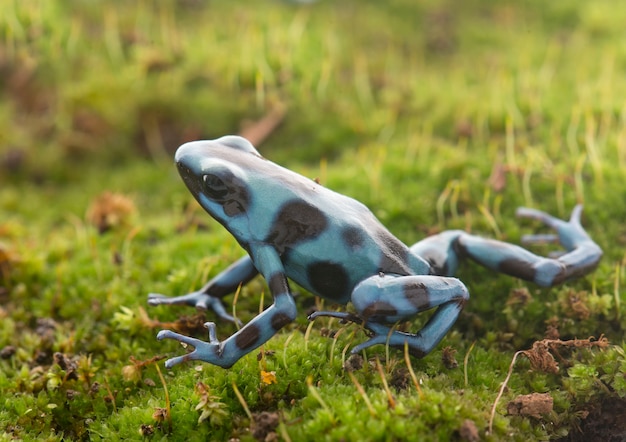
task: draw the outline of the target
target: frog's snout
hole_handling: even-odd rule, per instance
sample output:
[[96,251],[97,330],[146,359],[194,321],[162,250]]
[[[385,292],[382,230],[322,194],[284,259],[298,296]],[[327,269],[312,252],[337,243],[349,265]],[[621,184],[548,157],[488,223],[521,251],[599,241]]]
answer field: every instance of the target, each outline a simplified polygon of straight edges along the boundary
[[198,142],[189,142],[180,146],[177,150],[175,154],[175,161],[180,170],[181,164],[193,164],[193,158],[197,156],[198,148]]
[[201,192],[201,181],[198,177],[195,171],[190,166],[192,159],[188,156],[183,155],[179,155],[177,150],[176,160],[176,164],[179,174],[184,182],[187,186],[193,195],[196,196]]

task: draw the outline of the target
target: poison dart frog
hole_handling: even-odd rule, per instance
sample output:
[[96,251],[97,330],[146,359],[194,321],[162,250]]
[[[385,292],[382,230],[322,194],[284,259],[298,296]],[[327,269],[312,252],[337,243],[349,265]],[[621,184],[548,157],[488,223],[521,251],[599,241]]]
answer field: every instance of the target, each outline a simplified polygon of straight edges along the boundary
[[[587,273],[595,268],[603,253],[580,225],[582,206],[576,206],[568,222],[534,209],[519,208],[516,215],[538,220],[556,231],[553,235],[530,235],[524,239],[528,243],[551,241],[560,243],[565,250],[560,256],[552,258],[538,256],[519,246],[475,236],[459,230],[444,231],[408,247],[389,232],[365,205],[265,159],[248,140],[237,136],[226,136],[215,140],[188,142],[177,149],[175,161],[182,179],[200,205],[232,234],[247,254],[214,278],[198,291],[177,297],[149,294],[149,305],[186,304],[202,309],[212,309],[222,320],[235,321],[226,311],[220,300],[260,273],[267,283],[274,303],[223,342],[217,339],[215,323],[207,322],[208,342],[165,330],[158,332],[157,339],[172,339],[195,347],[192,352],[165,361],[168,368],[185,361],[198,360],[228,368],[245,355],[264,343],[296,317],[296,305],[289,283],[289,279],[315,295],[340,304],[352,303],[355,312],[317,311],[309,316],[310,321],[324,315],[361,324],[368,333],[369,339],[353,348],[352,353],[380,344],[400,349],[407,347],[412,356],[422,357],[430,352],[442,339],[454,323],[469,298],[467,287],[453,276],[461,258],[470,258],[488,268],[544,286],[551,286]],[[428,322],[416,334],[394,330],[393,325],[430,309],[436,309]]]

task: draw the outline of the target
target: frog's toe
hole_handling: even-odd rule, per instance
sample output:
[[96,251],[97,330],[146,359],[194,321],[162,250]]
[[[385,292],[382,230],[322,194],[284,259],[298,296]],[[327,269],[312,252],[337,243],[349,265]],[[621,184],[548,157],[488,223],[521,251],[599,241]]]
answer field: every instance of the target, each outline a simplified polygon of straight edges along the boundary
[[384,325],[370,322],[366,322],[364,326],[367,331],[367,335],[369,336],[369,339],[362,343],[355,346],[351,351],[351,353],[358,353],[365,349],[375,345],[379,345],[380,344],[385,345],[390,343],[390,339],[394,336],[394,332],[388,327]]
[[205,325],[204,326],[208,331],[209,343],[214,344],[219,344],[219,340],[217,338],[216,326],[215,323],[211,322],[207,322],[203,324]]
[[529,245],[549,244],[558,243],[559,239],[558,235],[554,234],[528,234],[522,236],[521,240],[522,244]]
[[194,347],[203,342],[195,338],[179,334],[170,330],[161,330],[157,335],[157,340],[169,339],[176,340],[184,344],[190,345],[194,346]]
[[569,220],[565,221],[555,217],[545,212],[535,209],[523,207],[518,208],[516,212],[516,216],[524,218],[528,218],[537,220],[550,227],[556,230],[562,229],[566,226],[570,226],[581,227],[581,219],[583,208],[583,204],[578,204],[573,209]]
[[375,335],[366,341],[353,347],[350,354],[356,354],[372,346],[382,344],[386,344],[387,340],[387,335]]
[[527,218],[537,220],[548,226],[556,229],[559,225],[563,224],[563,221],[545,212],[535,209],[524,207],[519,207],[516,211],[516,216],[522,218]]
[[317,311],[310,314],[307,318],[310,322],[320,317],[331,317],[340,319],[343,321],[351,322],[359,324],[363,324],[363,320],[355,314],[347,312],[325,311]]
[[170,339],[195,347],[193,351],[184,355],[175,357],[167,360],[164,365],[169,368],[181,363],[193,360],[198,360],[208,362],[214,362],[215,356],[217,355],[220,343],[216,336],[215,323],[205,323],[205,326],[208,330],[209,338],[209,342],[204,341],[168,330],[161,330],[157,335],[157,340]]
[[169,359],[165,361],[165,367],[169,369],[181,363],[185,362],[190,359],[189,358],[189,354],[187,355],[174,357]]
[[237,318],[227,313],[225,308],[223,304],[219,298],[211,296],[207,296],[203,299],[198,301],[196,307],[200,309],[207,310],[211,309],[219,318],[225,321],[234,323],[240,326],[244,324]]
[[581,218],[582,214],[583,206],[582,204],[577,204],[572,211],[569,222],[573,224],[580,225],[581,223]]
[[167,302],[168,297],[164,295],[156,293],[149,293],[148,296],[148,304],[154,306],[164,304],[168,303]]
[[200,309],[206,310],[210,304],[209,295],[201,292],[194,292],[181,296],[171,297],[156,293],[150,293],[148,296],[148,305],[185,305],[194,306]]

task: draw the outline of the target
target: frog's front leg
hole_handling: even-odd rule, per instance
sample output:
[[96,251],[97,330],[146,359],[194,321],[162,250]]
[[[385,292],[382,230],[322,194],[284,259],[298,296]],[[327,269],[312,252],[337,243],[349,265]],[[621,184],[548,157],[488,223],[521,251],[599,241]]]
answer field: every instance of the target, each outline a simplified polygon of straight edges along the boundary
[[461,231],[449,231],[427,238],[411,247],[411,251],[426,259],[437,273],[449,275],[453,274],[460,258],[467,257],[491,269],[538,284],[545,287],[555,285],[590,272],[596,267],[602,256],[602,250],[589,236],[583,228],[580,221],[583,206],[577,205],[573,211],[569,221],[561,220],[538,210],[525,208],[518,209],[517,216],[536,219],[557,231],[555,235],[530,235],[523,238],[523,243],[532,243],[550,241],[559,242],[566,250],[556,258],[547,258],[536,255],[521,247],[499,241],[481,238]]
[[158,340],[167,339],[173,339],[194,346],[196,350],[186,355],[170,359],[165,363],[168,368],[185,361],[196,360],[207,362],[226,368],[230,367],[242,357],[268,340],[281,328],[295,319],[296,313],[296,306],[288,284],[280,258],[274,249],[268,246],[260,246],[253,249],[254,261],[259,263],[259,269],[267,281],[271,293],[274,299],[274,303],[260,314],[254,318],[239,331],[222,342],[217,339],[214,324],[206,323],[209,330],[209,341],[207,342],[192,338],[167,330],[160,331],[157,336]]
[[[454,323],[463,307],[469,298],[469,294],[462,282],[455,278],[424,275],[401,276],[380,274],[364,280],[355,287],[351,297],[352,302],[358,313],[357,315],[334,312],[315,312],[308,318],[313,319],[319,316],[331,316],[362,324],[371,334],[370,339],[352,349],[352,353],[356,353],[375,344],[387,344],[392,347],[402,349],[407,345],[410,353],[417,357],[422,357],[429,353],[442,339]],[[433,308],[437,308],[425,326],[416,334],[393,331],[386,325],[412,318],[417,314]]]
[[221,301],[221,298],[236,291],[240,285],[244,285],[257,275],[258,272],[250,257],[247,255],[234,263],[215,277],[199,290],[185,295],[174,297],[170,297],[154,293],[148,294],[148,303],[151,305],[189,305],[204,310],[212,309],[221,319],[236,323],[236,319],[227,313]]

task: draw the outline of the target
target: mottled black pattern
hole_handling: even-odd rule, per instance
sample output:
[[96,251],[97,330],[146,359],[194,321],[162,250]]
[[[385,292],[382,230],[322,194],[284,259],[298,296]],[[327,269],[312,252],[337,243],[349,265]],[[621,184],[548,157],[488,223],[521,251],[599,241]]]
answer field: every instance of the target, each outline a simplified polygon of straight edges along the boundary
[[373,319],[374,320],[381,319],[385,319],[397,315],[397,309],[390,303],[383,301],[377,301],[370,304],[362,311],[362,315],[365,320]]
[[205,290],[204,291],[207,295],[212,296],[219,298],[221,298],[228,295],[233,292],[232,291],[232,286],[225,286],[217,284],[213,284]]
[[326,261],[321,261],[311,264],[307,268],[307,276],[310,283],[313,288],[318,294],[322,294],[326,297],[335,297],[339,299],[347,293],[349,288],[349,282],[348,275],[344,267],[339,264]]
[[467,249],[465,245],[462,241],[463,241],[463,237],[461,236],[454,241],[453,245],[453,249],[459,258],[465,259],[466,258],[470,257],[470,256]]
[[506,274],[523,279],[529,281],[535,281],[536,271],[532,264],[526,261],[514,258],[510,258],[506,259],[499,263],[498,270]]
[[413,273],[408,263],[409,250],[407,246],[389,233],[383,234],[381,233],[377,235],[377,239],[381,245],[382,255],[380,263],[380,271],[384,273],[389,273],[401,275],[408,275]]
[[354,227],[346,227],[341,231],[342,238],[345,243],[351,250],[355,250],[363,246],[364,242],[364,235],[361,229]]
[[291,322],[292,322],[292,318],[285,314],[280,312],[277,312],[272,316],[271,321],[271,325],[273,329],[277,331],[283,327]]
[[448,266],[448,262],[444,261],[443,263],[439,263],[435,258],[421,256],[426,259],[430,266],[430,274],[437,276],[447,276],[449,271]]
[[253,324],[248,324],[235,335],[235,342],[238,348],[242,350],[245,350],[251,347],[253,347],[258,340],[260,336],[261,330],[257,325]]
[[430,266],[430,274],[438,276],[452,276],[449,265],[449,261],[457,256],[463,256],[463,252],[462,247],[456,245],[457,241],[456,240],[451,244],[449,248],[445,248],[438,245],[434,246],[427,250],[420,253],[420,257],[426,260]]
[[594,270],[598,266],[598,261],[582,266],[573,270],[564,266],[563,268],[554,278],[553,284],[556,285],[560,284],[563,282],[581,277]]
[[271,293],[275,296],[280,294],[289,293],[289,287],[287,279],[283,273],[276,273],[271,276],[269,282],[268,280],[268,285]]
[[235,176],[232,172],[227,169],[223,169],[219,170],[219,174],[215,173],[207,174],[203,175],[202,180],[196,179],[193,171],[181,163],[177,163],[180,175],[192,194],[199,200],[199,195],[203,194],[212,200],[222,205],[226,216],[233,217],[245,213],[248,209],[250,202],[250,196],[246,183]]
[[[245,285],[257,275],[258,273],[254,267],[248,274],[244,275],[244,277],[238,280],[234,279],[227,285],[216,283],[212,280],[202,289],[204,293],[210,296],[221,298],[230,294],[234,292],[241,284],[241,286]],[[230,268],[225,271],[227,272],[231,269]]]
[[218,175],[210,174],[204,175],[203,178],[205,185],[204,193],[211,199],[221,204],[227,216],[232,217],[246,213],[250,203],[250,197],[248,191],[248,186],[229,171],[225,170]]
[[316,237],[328,227],[328,221],[325,214],[318,208],[303,201],[290,201],[283,205],[273,221],[271,229],[265,241],[274,245],[281,254],[296,244]]
[[425,284],[421,283],[407,283],[403,289],[405,298],[415,307],[416,311],[422,311],[431,307],[430,302],[429,289]]

